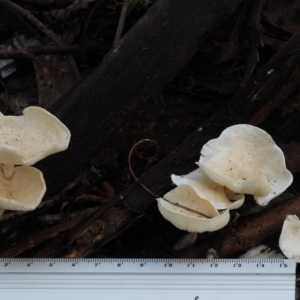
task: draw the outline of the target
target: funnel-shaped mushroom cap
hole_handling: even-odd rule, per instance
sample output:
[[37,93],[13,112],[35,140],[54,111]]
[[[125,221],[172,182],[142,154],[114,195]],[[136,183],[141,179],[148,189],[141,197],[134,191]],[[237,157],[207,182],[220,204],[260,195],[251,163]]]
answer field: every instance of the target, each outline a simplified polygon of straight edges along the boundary
[[299,218],[295,215],[288,215],[285,220],[283,226],[279,241],[279,246],[284,255],[288,258],[292,258],[296,260],[296,262],[300,263],[300,223]]
[[14,165],[31,165],[51,154],[67,149],[70,139],[70,133],[66,126],[60,122],[57,118],[45,110],[39,107],[29,107],[23,110],[23,116],[6,116],[0,115],[0,163]]
[[[171,178],[174,184],[178,186],[183,185],[187,185],[191,186],[200,198],[208,200],[215,208],[220,210],[225,209],[236,209],[243,205],[244,201],[244,195],[240,194],[233,193],[229,196],[225,193],[225,188],[217,183],[214,182],[199,168],[188,174],[180,176],[172,175]],[[235,200],[235,203],[228,200]]]
[[1,171],[0,174],[0,209],[9,210],[19,210],[21,211],[34,210],[38,205],[41,201],[46,191],[46,187],[42,173],[38,169],[28,166],[15,167],[13,179],[9,180],[4,179]]
[[201,151],[200,161],[198,164],[208,177],[219,184],[235,192],[245,194],[252,194],[259,205],[266,205],[271,200],[280,194],[291,184],[293,179],[292,175],[286,168],[284,156],[280,148],[274,142],[270,135],[258,128],[250,125],[235,125],[224,130],[219,138],[210,141],[204,145]]
[[224,211],[220,214],[209,201],[206,200],[199,197],[191,187],[186,185],[181,185],[164,195],[164,198],[157,198],[159,211],[163,216],[166,219],[179,229],[191,232],[196,232],[215,231],[223,227],[228,223],[230,218],[229,214],[229,210]]

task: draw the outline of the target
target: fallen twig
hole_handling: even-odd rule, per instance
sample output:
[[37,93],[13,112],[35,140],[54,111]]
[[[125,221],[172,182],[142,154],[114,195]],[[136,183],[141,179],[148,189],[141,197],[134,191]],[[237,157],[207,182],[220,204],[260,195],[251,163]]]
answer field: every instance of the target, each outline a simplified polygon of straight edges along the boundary
[[123,32],[125,20],[129,5],[130,1],[131,0],[124,0],[122,7],[121,13],[117,29],[113,45],[114,49],[115,48],[119,41]]
[[37,48],[14,49],[7,50],[1,49],[0,50],[0,59],[7,58],[16,58],[21,59],[19,58],[34,59],[35,55],[56,54],[70,54],[76,52],[80,52],[95,51],[99,52],[100,50],[104,55],[107,51],[108,50],[101,45],[97,46],[69,46],[65,45],[63,46],[44,46]]

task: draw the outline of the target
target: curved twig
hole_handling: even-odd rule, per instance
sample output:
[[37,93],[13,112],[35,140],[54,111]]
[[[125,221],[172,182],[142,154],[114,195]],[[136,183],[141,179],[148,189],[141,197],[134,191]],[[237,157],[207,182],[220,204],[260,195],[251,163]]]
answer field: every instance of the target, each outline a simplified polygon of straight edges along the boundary
[[133,153],[136,149],[136,147],[145,142],[149,142],[157,145],[159,144],[155,141],[150,139],[144,139],[134,144],[129,153],[128,158],[128,163],[129,169],[131,174],[135,180],[135,181],[139,183],[143,189],[144,189],[149,193],[155,197],[158,198],[161,197],[157,195],[151,191],[142,183],[139,180],[136,176],[132,168],[131,162],[131,158]]

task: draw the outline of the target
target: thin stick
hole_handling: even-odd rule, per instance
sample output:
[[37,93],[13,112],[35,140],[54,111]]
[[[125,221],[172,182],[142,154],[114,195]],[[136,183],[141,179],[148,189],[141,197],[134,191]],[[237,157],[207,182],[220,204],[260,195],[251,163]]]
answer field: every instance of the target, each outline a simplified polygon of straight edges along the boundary
[[[17,58],[34,59],[34,57],[38,55],[53,54],[72,54],[73,52],[86,51],[98,51],[100,47],[94,46],[88,47],[74,46],[70,46],[64,45],[66,46],[55,46],[57,47],[49,46],[44,46],[37,48],[30,48],[14,49],[6,50],[0,49],[0,59],[5,58]],[[104,55],[105,51],[103,48],[103,53]]]
[[135,144],[131,149],[128,156],[128,161],[129,169],[131,174],[135,180],[137,182],[148,192],[152,195],[157,198],[159,198],[161,197],[157,195],[151,191],[144,185],[142,184],[136,176],[132,168],[131,162],[131,158],[133,153],[138,145],[143,144],[141,143],[148,142],[153,143],[157,145],[159,144],[155,141],[150,139],[143,139]]
[[126,16],[128,9],[130,0],[124,0],[123,4],[119,21],[115,37],[113,45],[113,48],[115,48],[118,43],[120,39],[124,28],[124,24],[125,22]]

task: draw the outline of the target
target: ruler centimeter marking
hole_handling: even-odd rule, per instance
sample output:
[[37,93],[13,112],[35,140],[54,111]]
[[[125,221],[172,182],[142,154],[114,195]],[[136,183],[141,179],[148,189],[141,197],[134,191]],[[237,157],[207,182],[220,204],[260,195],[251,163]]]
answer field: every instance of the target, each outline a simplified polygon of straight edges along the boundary
[[36,300],[42,298],[42,300],[65,300],[67,296],[72,300],[82,300],[82,296],[88,299],[107,299],[111,298],[123,300],[133,300],[137,299],[150,300],[199,300],[204,299],[215,300],[220,299],[231,300],[243,298],[243,300],[258,299],[268,300],[295,299],[295,274],[296,264],[294,260],[282,259],[215,259],[211,260],[205,259],[64,259],[14,258],[10,259],[0,258],[0,291],[1,299],[18,300]]

